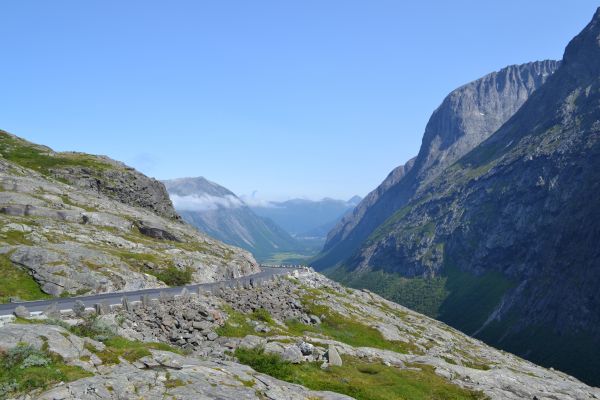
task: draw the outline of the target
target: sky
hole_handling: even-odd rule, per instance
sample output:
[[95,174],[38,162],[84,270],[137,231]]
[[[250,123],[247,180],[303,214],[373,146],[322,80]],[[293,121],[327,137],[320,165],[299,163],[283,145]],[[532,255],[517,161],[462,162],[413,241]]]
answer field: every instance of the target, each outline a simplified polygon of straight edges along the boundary
[[0,2],[0,129],[59,150],[73,150],[112,156],[157,179],[203,176],[241,195],[271,200],[329,197],[347,199],[356,194],[363,196],[376,187],[393,168],[417,154],[429,115],[452,89],[508,65],[544,59],[560,59],[567,42],[589,22],[598,4],[589,0],[419,1],[288,0],[143,1],[101,0],[21,0]]

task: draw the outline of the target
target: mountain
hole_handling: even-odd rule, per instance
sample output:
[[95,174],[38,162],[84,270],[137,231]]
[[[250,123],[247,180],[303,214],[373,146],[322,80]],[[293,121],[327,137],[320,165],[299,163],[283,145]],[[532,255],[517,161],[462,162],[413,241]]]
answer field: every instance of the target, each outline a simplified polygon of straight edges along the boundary
[[593,384],[600,384],[600,297],[597,290],[600,285],[600,198],[600,43],[600,8],[586,28],[567,45],[561,65],[545,84],[535,91],[515,114],[491,136],[418,190],[410,201],[378,228],[338,273],[347,279],[379,285],[381,291],[388,290],[394,278],[400,288],[414,287],[406,281],[423,283],[423,277],[434,277],[426,281],[438,293],[432,302],[440,319],[487,342],[524,356],[543,365],[552,365]]
[[229,244],[243,248],[251,252],[259,259],[263,260],[275,253],[299,251],[300,244],[285,231],[272,221],[268,219],[257,215],[238,197],[234,193],[223,187],[202,177],[195,178],[183,178],[165,181],[164,183],[183,219],[207,234]]
[[419,154],[404,165],[398,167],[389,174],[380,186],[366,196],[353,212],[344,217],[329,233],[321,255],[313,264],[316,268],[323,269],[332,267],[346,259],[356,252],[373,231],[397,210],[406,204],[413,195],[424,185],[436,177],[446,168],[491,135],[516,112],[534,91],[541,86],[560,64],[556,61],[543,61],[507,67],[461,87],[450,93],[432,115],[426,127]]
[[107,158],[80,153],[58,153],[0,130],[0,282],[0,303],[16,296],[26,301],[41,298],[178,285],[188,282],[205,282],[249,274],[258,270],[258,265],[249,253],[226,245],[202,234],[182,221],[175,211],[163,185],[123,164]]
[[295,199],[279,202],[271,202],[267,205],[255,206],[251,206],[253,211],[257,214],[272,220],[292,235],[301,237],[308,236],[324,229],[323,226],[331,225],[333,221],[337,222],[341,218],[349,211],[353,209],[360,201],[360,196],[355,196],[347,201],[327,198],[318,201],[303,199]]

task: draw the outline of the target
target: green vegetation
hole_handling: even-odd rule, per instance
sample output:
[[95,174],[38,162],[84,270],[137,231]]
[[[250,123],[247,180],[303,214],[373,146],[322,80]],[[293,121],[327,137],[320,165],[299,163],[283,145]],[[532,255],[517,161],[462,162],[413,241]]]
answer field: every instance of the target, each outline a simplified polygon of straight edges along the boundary
[[4,303],[8,302],[10,297],[16,297],[22,300],[34,300],[50,298],[51,296],[43,292],[37,282],[25,271],[17,267],[10,261],[6,255],[0,255],[0,303]]
[[439,319],[468,334],[472,334],[482,326],[503,296],[514,284],[508,280],[499,272],[489,271],[479,276],[461,270],[448,264],[443,272],[447,275],[446,288],[448,295],[439,308]]
[[377,329],[368,326],[354,319],[343,316],[331,310],[329,307],[317,304],[315,296],[308,295],[303,297],[303,305],[310,313],[321,317],[322,323],[318,325],[306,325],[296,320],[290,320],[286,322],[291,334],[302,336],[307,331],[327,336],[338,341],[346,343],[352,346],[361,347],[371,347],[394,351],[401,353],[418,353],[421,351],[414,344],[397,341],[389,341],[385,339]]
[[416,311],[432,317],[437,317],[439,312],[439,308],[448,294],[446,287],[447,277],[422,278],[424,277],[409,278],[403,277],[398,274],[388,273],[380,270],[363,272],[354,274],[344,268],[339,268],[328,273],[329,277],[343,284],[351,287],[360,289],[365,288],[379,294],[384,297],[399,304],[404,305]]
[[23,167],[35,170],[45,175],[51,175],[51,170],[68,167],[86,167],[97,171],[114,167],[93,156],[79,153],[52,153],[49,149],[29,143],[25,141],[11,136],[5,132],[0,131],[0,154],[6,159]]
[[56,354],[49,352],[46,344],[39,350],[24,343],[16,347],[0,353],[0,398],[4,398],[8,396],[33,390],[46,388],[53,384],[61,382],[69,382],[93,375],[79,367],[71,366],[66,365],[61,357]]
[[182,286],[187,284],[191,282],[194,269],[190,267],[188,267],[182,270],[177,268],[173,266],[168,267],[158,271],[151,271],[150,273],[152,274],[169,286]]
[[228,316],[227,320],[223,326],[217,328],[216,333],[225,337],[243,337],[247,335],[254,335],[265,336],[265,333],[255,332],[254,327],[248,320],[260,321],[268,325],[275,326],[272,318],[268,311],[262,308],[255,310],[247,316],[233,309],[233,308],[225,304],[224,309]]
[[[519,324],[519,315],[513,312],[499,321],[495,320],[486,327],[477,337],[494,346],[500,346],[507,351],[516,354],[527,354],[527,359],[537,364],[547,367],[559,368],[563,371],[574,376],[592,386],[600,386],[600,359],[597,354],[600,347],[600,341],[589,334],[568,334],[555,332],[550,326],[534,325],[517,332],[511,331],[512,327]],[[561,349],[555,352],[551,349]]]
[[98,356],[102,360],[104,364],[119,364],[119,358],[121,357],[130,362],[136,361],[143,357],[151,355],[150,349],[156,350],[169,351],[179,354],[183,354],[181,350],[172,347],[166,344],[160,343],[150,343],[130,340],[119,336],[115,336],[103,341],[106,347],[103,351],[98,351],[92,346],[86,346],[87,349]]
[[381,364],[364,362],[352,357],[343,357],[344,364],[340,367],[330,367],[326,370],[321,369],[319,363],[305,363],[296,365],[283,361],[278,355],[265,353],[262,349],[246,349],[238,348],[234,353],[240,362],[250,366],[259,372],[264,373],[285,381],[302,385],[314,390],[326,390],[349,395],[359,400],[436,399],[484,399],[485,395],[463,389],[449,383],[435,374],[432,367],[418,365],[421,371],[405,370],[385,366]]

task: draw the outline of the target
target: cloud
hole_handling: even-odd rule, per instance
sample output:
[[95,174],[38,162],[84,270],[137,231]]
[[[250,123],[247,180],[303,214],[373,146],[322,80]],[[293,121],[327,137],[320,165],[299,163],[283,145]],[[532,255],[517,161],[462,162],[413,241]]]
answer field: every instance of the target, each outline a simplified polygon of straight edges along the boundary
[[226,195],[221,197],[208,195],[193,195],[181,196],[172,194],[171,199],[176,209],[184,211],[210,211],[225,208],[238,208],[246,205],[240,199],[232,195]]
[[256,191],[255,191],[252,196],[250,196],[242,195],[243,202],[247,205],[251,207],[258,207],[273,208],[278,206],[272,202],[268,200],[261,199],[254,197],[254,193],[256,193]]

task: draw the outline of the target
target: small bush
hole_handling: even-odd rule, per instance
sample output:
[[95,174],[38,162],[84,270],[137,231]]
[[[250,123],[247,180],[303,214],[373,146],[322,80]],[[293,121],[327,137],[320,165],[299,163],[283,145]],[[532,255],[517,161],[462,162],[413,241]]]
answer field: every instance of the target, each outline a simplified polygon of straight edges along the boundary
[[170,266],[165,269],[161,271],[154,273],[157,279],[161,280],[161,281],[170,286],[182,286],[187,284],[191,282],[194,269],[190,267],[185,268],[183,271],[173,266]]

